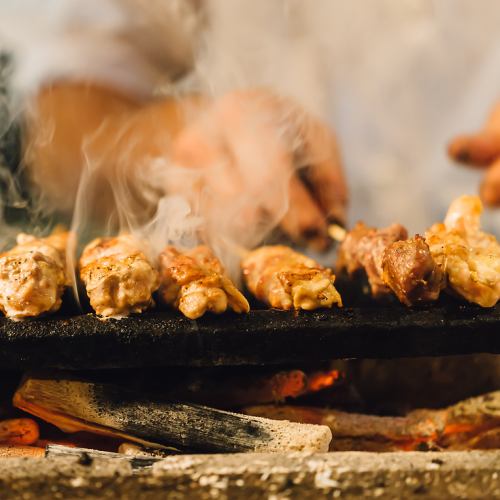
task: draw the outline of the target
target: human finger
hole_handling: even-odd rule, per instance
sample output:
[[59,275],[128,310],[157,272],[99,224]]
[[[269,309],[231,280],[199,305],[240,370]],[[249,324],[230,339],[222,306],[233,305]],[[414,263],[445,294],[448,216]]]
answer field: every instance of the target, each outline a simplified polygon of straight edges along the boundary
[[474,135],[467,135],[459,136],[452,140],[448,146],[448,153],[451,158],[458,162],[474,166],[478,166],[482,167],[487,166],[493,162],[496,158],[500,156],[500,133],[486,130]]
[[304,154],[307,165],[300,173],[306,182],[314,198],[317,202],[326,218],[331,222],[345,224],[347,199],[348,200],[347,187],[341,163],[340,154],[335,134],[325,125],[316,121],[305,128]]
[[288,209],[280,224],[281,228],[295,241],[299,243],[305,243],[318,250],[323,250],[328,246],[327,227],[324,216],[320,208],[304,185],[294,173],[290,179],[288,188],[289,200]]
[[480,191],[481,197],[485,204],[491,206],[500,206],[500,159],[497,159],[490,167],[486,172],[485,176],[482,183]]

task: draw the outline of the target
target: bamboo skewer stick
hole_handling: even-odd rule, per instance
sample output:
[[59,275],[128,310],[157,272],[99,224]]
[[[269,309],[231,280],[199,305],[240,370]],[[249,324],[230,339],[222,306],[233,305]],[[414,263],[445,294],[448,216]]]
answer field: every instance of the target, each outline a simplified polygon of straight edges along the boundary
[[330,237],[334,240],[338,242],[340,242],[344,241],[344,240],[347,235],[347,230],[341,226],[336,224],[332,224],[328,226],[328,233]]
[[81,462],[91,463],[95,459],[110,459],[128,462],[131,466],[133,470],[138,470],[150,467],[156,462],[162,459],[164,457],[156,457],[134,456],[119,453],[83,448],[70,447],[66,446],[52,444],[47,446],[45,453],[45,458],[55,458],[59,457],[70,458],[75,457]]

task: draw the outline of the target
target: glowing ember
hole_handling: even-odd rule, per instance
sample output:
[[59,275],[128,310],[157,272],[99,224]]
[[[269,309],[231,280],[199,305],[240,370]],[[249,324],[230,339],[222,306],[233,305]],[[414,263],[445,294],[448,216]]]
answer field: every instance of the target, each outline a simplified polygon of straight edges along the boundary
[[326,372],[316,372],[308,376],[308,390],[311,392],[317,392],[333,385],[340,376],[340,372],[337,370],[333,370]]

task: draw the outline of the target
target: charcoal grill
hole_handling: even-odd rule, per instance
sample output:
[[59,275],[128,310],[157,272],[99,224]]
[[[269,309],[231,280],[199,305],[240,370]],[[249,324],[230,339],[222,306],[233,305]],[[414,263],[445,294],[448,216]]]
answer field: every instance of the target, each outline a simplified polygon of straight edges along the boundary
[[500,305],[489,309],[449,302],[412,310],[396,304],[376,305],[298,313],[273,310],[253,310],[248,315],[225,314],[220,316],[208,315],[196,321],[188,319],[173,311],[156,311],[119,320],[101,320],[92,314],[85,314],[43,318],[17,322],[6,319],[0,319],[0,364],[5,369],[53,368],[78,369],[130,368],[150,366],[195,366],[295,364],[346,358],[376,358],[437,356],[476,353],[500,353]]
[[[354,306],[299,313],[255,308],[248,314],[207,315],[193,322],[175,311],[156,310],[119,320],[101,320],[91,313],[82,313],[68,306],[58,315],[17,322],[0,318],[0,364],[7,374],[40,367],[79,370],[96,377],[116,377],[126,385],[132,380],[139,385],[152,377],[161,386],[175,372],[180,378],[194,367],[207,367],[206,372],[216,372],[209,367],[226,366],[256,372],[258,366],[320,366],[321,362],[349,358],[363,359],[440,356],[480,353],[500,354],[500,305],[487,310],[443,296],[438,303],[410,309],[394,302],[383,304],[365,300],[347,303]],[[439,453],[397,452],[386,453],[346,452],[304,454],[280,453],[273,455],[247,454],[173,456],[136,471],[133,461],[90,457],[84,453],[79,457],[13,460],[0,461],[2,477],[0,488],[5,498],[52,498],[54,494],[65,496],[96,497],[103,495],[112,498],[135,496],[154,498],[168,492],[183,497],[259,498],[263,495],[289,498],[356,497],[364,496],[456,498],[458,493],[467,498],[497,497],[499,493],[497,477],[499,468],[500,452],[444,452]],[[109,368],[114,370],[89,374],[87,370],[105,370]],[[135,370],[135,368],[162,367],[157,370]]]

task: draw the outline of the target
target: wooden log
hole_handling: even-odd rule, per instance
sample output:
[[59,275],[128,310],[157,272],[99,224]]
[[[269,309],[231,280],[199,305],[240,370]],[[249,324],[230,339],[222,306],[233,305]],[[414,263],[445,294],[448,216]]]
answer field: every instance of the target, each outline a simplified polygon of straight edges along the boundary
[[301,451],[326,451],[332,437],[329,427],[277,421],[222,411],[199,405],[180,403],[160,403],[148,396],[111,385],[76,379],[63,373],[32,374],[24,378],[14,396],[14,405],[55,425],[65,432],[87,431],[103,435],[113,436],[154,447],[171,446],[182,449],[212,452]]
[[45,458],[64,457],[78,458],[79,463],[89,465],[96,459],[101,459],[120,460],[129,463],[132,469],[143,469],[151,466],[156,462],[165,457],[155,457],[135,456],[118,453],[97,450],[85,448],[80,448],[57,445],[48,445],[45,450]]
[[332,431],[334,438],[331,443],[330,450],[341,451],[395,451],[400,450],[439,449],[443,448],[451,450],[492,448],[499,442],[500,414],[500,390],[481,396],[468,399],[444,409],[436,410],[425,409],[412,411],[403,417],[364,415],[323,408],[267,405],[248,407],[242,411],[246,414],[274,419],[285,419],[290,421],[328,426]]

